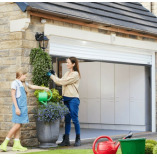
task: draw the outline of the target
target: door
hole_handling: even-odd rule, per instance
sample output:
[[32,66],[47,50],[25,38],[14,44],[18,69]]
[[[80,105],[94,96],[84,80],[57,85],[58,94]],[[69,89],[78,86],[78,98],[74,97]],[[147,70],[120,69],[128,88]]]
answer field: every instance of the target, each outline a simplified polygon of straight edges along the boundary
[[145,67],[143,66],[138,66],[130,65],[130,124],[137,125],[145,125],[145,107],[146,109],[145,102],[145,89],[146,85],[145,78],[146,77],[145,72]]
[[88,75],[87,76],[88,67],[87,63],[83,62],[80,62],[79,65],[81,76],[79,88],[80,103],[79,110],[79,119],[81,123],[87,123],[88,121],[88,100],[87,102],[88,96],[87,94],[88,90],[87,85],[88,79],[87,81]]
[[86,72],[87,78],[87,86],[83,87],[85,88],[87,87],[88,91],[87,89],[87,93],[88,99],[87,97],[88,107],[88,122],[91,123],[100,123],[100,62],[89,62],[87,63],[86,63],[88,67]]
[[101,123],[110,124],[114,124],[115,115],[114,108],[114,85],[115,87],[114,80],[114,64],[110,63],[101,63]]
[[115,64],[115,124],[129,124],[129,92],[129,82],[130,76],[129,69],[129,65]]

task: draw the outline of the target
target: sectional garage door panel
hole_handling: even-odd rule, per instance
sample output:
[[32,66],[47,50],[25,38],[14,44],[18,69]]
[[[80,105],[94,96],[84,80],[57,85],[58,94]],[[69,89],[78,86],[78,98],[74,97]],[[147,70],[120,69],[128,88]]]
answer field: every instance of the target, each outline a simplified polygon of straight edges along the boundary
[[129,65],[115,64],[115,124],[129,124],[129,87],[130,89],[129,84],[130,75],[129,70]]
[[65,38],[61,37],[53,36],[50,41],[50,54],[58,56],[65,56],[69,57],[70,56],[74,56],[81,59],[97,60],[106,61],[110,61],[128,63],[143,64],[147,65],[151,65],[152,63],[152,57],[150,54],[146,53],[140,53],[134,50],[130,51],[128,47],[128,51],[122,51],[115,49],[115,47],[114,45],[110,45],[110,46],[105,44],[87,41],[78,40],[69,38]]
[[79,121],[82,123],[87,123],[88,121],[88,103],[87,99],[84,99],[80,98],[79,112]]
[[131,65],[130,68],[130,124],[138,125],[141,124],[145,125],[146,118],[145,109],[145,101],[146,97],[145,93],[146,89],[146,76],[145,67],[143,66],[135,66]]
[[105,98],[109,99],[107,98],[113,99],[114,97],[114,64],[110,63],[101,63],[101,68],[100,66],[101,70],[101,98],[105,99]]
[[101,123],[108,124],[114,124],[114,114],[115,116],[114,107],[114,64],[110,63],[101,63],[100,70],[101,68]]
[[86,63],[79,63],[80,73],[81,71],[81,76],[79,90],[79,94],[80,98],[86,98],[87,100],[88,96],[88,91],[87,93],[88,88],[87,87],[88,77],[87,73],[88,69],[88,64]]
[[143,101],[139,101],[135,100],[137,101],[130,101],[130,124],[135,125],[145,125],[146,123],[146,118],[145,109],[144,105],[145,107],[145,102]]
[[88,115],[87,113],[88,117],[88,123],[96,123],[100,124],[100,99],[87,99],[88,103],[87,101],[88,105]]
[[115,124],[115,120],[114,107],[114,99],[109,100],[111,99],[101,99],[101,123],[104,124]]
[[87,85],[86,85],[83,87],[88,89],[88,98],[95,99],[100,99],[100,91],[101,87],[100,82],[100,62],[90,62],[85,64],[89,65],[88,66],[88,70],[86,70],[87,80]]
[[145,77],[146,73],[145,72],[145,67],[143,66],[137,66],[131,65],[130,68],[130,97],[133,99],[140,100],[144,100],[145,98],[145,81],[146,83]]

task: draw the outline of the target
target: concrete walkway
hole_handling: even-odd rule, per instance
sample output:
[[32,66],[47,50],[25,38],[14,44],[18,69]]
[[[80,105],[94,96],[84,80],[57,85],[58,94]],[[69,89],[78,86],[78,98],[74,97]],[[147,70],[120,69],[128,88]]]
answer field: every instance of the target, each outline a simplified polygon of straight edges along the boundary
[[[85,141],[89,141],[94,139],[100,136],[104,135],[109,136],[124,135],[124,136],[128,134],[130,132],[127,130],[115,130],[99,129],[92,129],[82,128],[81,131],[81,140]],[[70,141],[75,141],[75,131],[73,127],[71,130],[70,139]],[[62,141],[62,137],[64,133],[64,128],[61,128],[60,131],[59,139],[58,139],[57,143],[61,142]],[[134,133],[138,133],[141,131],[131,131]]]
[[[110,136],[114,141],[118,141],[118,139],[121,139],[128,134],[129,131],[121,130],[112,130],[94,129],[81,129],[81,139],[82,145],[79,147],[75,147],[73,146],[75,138],[75,132],[73,128],[72,128],[70,137],[71,145],[72,146],[66,147],[59,147],[60,150],[61,149],[92,149],[92,144],[96,137],[104,135]],[[148,139],[152,139],[157,140],[157,133],[147,132],[132,131],[133,133],[133,138],[139,138],[144,137]],[[12,148],[13,147],[8,147],[8,151],[6,152],[0,152],[0,154],[12,154],[23,153],[36,152],[49,150],[51,149],[45,149],[35,148],[28,148],[28,151],[24,152],[15,152],[11,150]],[[59,143],[62,139],[62,134],[64,133],[64,129],[62,128],[60,131],[59,139],[58,139],[57,143]],[[53,149],[58,149],[58,148],[50,148]]]

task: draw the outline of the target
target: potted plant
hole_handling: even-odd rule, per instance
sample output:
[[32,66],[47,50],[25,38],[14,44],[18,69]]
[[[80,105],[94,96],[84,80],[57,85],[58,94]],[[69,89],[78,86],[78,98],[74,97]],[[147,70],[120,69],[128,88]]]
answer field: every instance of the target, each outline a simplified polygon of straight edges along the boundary
[[[34,110],[34,116],[36,119],[37,136],[40,143],[39,147],[43,148],[56,147],[56,142],[58,139],[59,133],[60,119],[64,117],[69,111],[67,107],[63,104],[62,100],[62,96],[60,96],[58,90],[54,89],[51,89],[52,93],[52,97],[49,102],[45,105],[39,102],[38,99],[39,92],[45,92],[41,90],[37,90],[33,93],[37,98],[37,102],[38,106]],[[50,79],[46,74],[48,70],[53,69],[52,62],[50,55],[48,53],[44,51],[40,48],[35,48],[31,50],[30,57],[30,63],[32,66],[32,80],[33,84],[35,84],[39,86],[44,86],[48,87]],[[50,95],[49,91],[48,93],[47,91],[48,95]]]
[[[48,105],[41,104],[38,100],[38,106],[34,111],[34,116],[36,120],[36,124],[37,134],[38,140],[40,143],[39,147],[42,148],[56,147],[56,141],[58,140],[59,134],[60,121],[65,115],[69,113],[69,109],[63,104],[62,100],[62,96],[60,96],[58,90],[54,89],[52,89],[52,96],[51,100],[46,104]],[[40,91],[41,92],[44,90],[36,90],[34,94],[38,99],[38,95]],[[48,94],[49,96],[49,92],[47,92]]]

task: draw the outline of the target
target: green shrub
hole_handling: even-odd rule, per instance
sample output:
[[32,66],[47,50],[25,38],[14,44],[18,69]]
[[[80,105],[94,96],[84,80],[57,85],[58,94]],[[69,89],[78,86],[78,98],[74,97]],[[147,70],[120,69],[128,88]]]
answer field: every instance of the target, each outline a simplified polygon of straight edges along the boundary
[[153,149],[153,154],[157,154],[157,145],[155,145]]
[[154,144],[148,143],[146,143],[145,146],[145,154],[153,154],[153,152]]
[[33,69],[32,76],[33,74],[32,80],[33,84],[40,86],[43,84],[44,84],[47,88],[50,80],[50,76],[49,78],[46,74],[47,73],[49,69],[53,69],[52,64],[51,58],[49,54],[46,52],[45,52],[40,48],[35,48],[31,50],[30,57],[30,64],[32,65]]
[[157,145],[157,141],[151,139],[147,139],[146,142],[147,143],[151,143],[152,144]]

